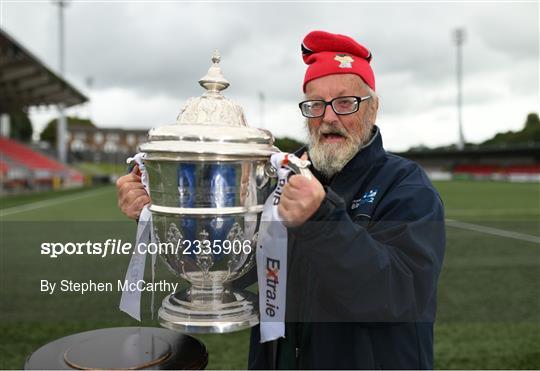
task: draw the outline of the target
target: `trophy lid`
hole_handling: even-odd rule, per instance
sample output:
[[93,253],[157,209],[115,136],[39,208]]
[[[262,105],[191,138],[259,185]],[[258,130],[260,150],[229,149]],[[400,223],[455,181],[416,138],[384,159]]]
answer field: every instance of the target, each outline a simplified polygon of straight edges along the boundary
[[241,106],[224,97],[221,92],[230,85],[229,81],[224,77],[219,63],[221,59],[217,49],[212,56],[212,64],[205,76],[200,79],[199,83],[206,91],[202,96],[190,98],[180,112],[175,124],[154,128],[149,131],[149,142],[142,144],[139,149],[146,153],[149,160],[163,157],[164,153],[173,157],[184,157],[181,155],[226,155],[246,157],[266,157],[279,151],[273,144],[274,139],[271,133],[266,130],[249,127],[246,122],[243,110]]

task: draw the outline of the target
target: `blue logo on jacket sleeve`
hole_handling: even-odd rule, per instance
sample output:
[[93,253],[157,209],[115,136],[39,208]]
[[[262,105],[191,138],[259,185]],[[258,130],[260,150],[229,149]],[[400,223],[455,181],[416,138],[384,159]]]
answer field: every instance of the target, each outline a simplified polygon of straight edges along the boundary
[[353,200],[351,206],[351,210],[355,209],[362,205],[370,203],[373,203],[376,197],[378,190],[376,189],[372,189],[364,194],[360,199]]

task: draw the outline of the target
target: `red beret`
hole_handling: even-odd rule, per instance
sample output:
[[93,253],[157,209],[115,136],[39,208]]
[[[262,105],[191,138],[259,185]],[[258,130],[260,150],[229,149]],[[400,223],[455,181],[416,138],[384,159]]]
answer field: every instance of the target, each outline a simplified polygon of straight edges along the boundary
[[361,77],[366,84],[375,91],[375,79],[370,64],[372,56],[369,50],[348,36],[338,34],[334,34],[323,31],[311,31],[304,39],[302,45],[302,56],[304,61],[308,66],[303,85],[303,91],[305,92],[306,84],[310,81],[325,76],[333,74],[355,74]]

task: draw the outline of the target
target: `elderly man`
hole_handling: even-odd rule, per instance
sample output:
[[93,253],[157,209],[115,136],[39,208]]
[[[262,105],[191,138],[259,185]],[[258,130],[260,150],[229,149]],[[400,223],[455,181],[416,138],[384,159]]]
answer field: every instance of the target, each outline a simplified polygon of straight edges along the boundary
[[[433,326],[435,311],[437,282],[443,259],[445,240],[443,206],[439,196],[422,169],[415,163],[388,153],[383,149],[380,130],[375,124],[378,107],[374,75],[370,66],[371,52],[350,37],[315,30],[306,36],[302,45],[303,59],[308,66],[303,87],[305,99],[299,106],[308,123],[309,145],[296,154],[310,159],[315,177],[310,180],[300,175],[292,176],[283,191],[279,211],[288,228],[288,266],[285,338],[261,344],[258,326],[252,330],[249,368],[392,369],[433,369]],[[133,217],[148,199],[140,187],[125,185],[131,182],[137,184],[136,175],[130,174],[119,181],[119,205],[125,213]]]

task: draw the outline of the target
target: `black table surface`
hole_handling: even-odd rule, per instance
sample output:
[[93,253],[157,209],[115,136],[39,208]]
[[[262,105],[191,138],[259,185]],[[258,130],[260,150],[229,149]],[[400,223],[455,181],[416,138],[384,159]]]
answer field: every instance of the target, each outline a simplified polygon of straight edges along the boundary
[[204,344],[191,336],[162,328],[144,327],[120,327],[94,330],[67,336],[48,343],[33,352],[27,359],[24,368],[28,370],[37,369],[58,369],[62,370],[85,369],[174,369],[204,369],[208,361],[208,354]]

